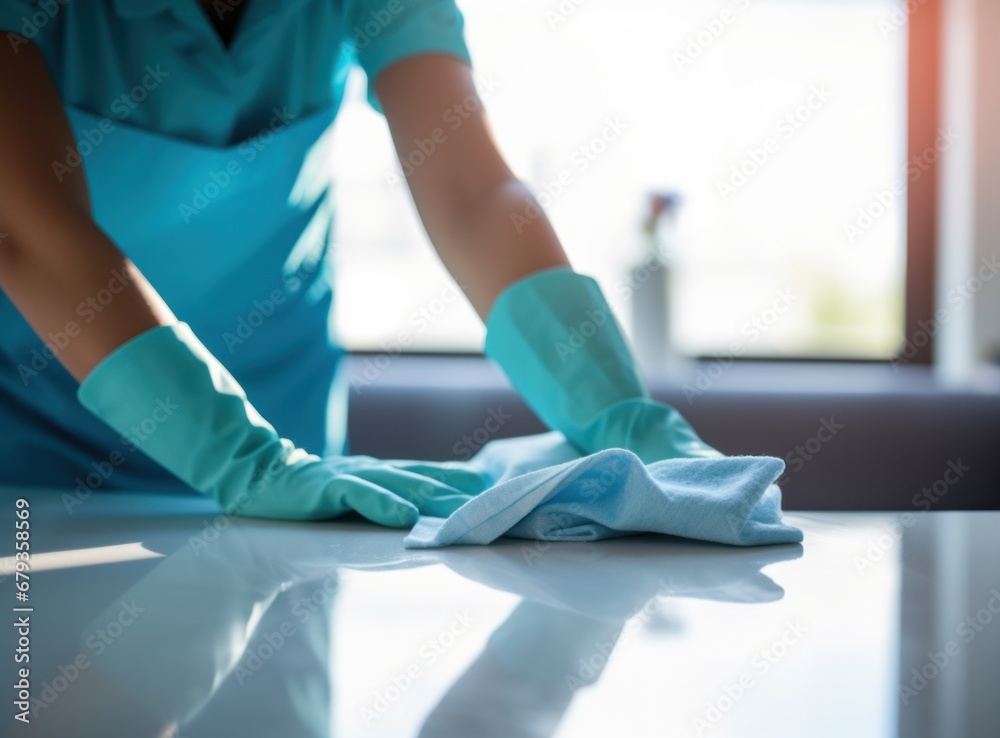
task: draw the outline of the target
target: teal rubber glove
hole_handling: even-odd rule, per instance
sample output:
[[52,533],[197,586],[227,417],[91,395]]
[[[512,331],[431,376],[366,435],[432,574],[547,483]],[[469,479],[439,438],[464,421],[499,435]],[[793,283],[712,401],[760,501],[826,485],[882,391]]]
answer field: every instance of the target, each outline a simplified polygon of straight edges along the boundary
[[99,364],[82,384],[77,395],[81,403],[143,452],[197,490],[215,499],[227,513],[288,520],[318,520],[334,518],[353,510],[372,521],[390,527],[411,527],[421,513],[444,518],[488,485],[483,475],[464,465],[382,461],[362,456],[319,458],[282,439],[248,401],[241,387],[184,323],[152,329],[121,346]]
[[680,457],[720,457],[721,453],[704,443],[676,409],[652,400],[611,310],[596,282],[565,267],[535,274],[509,286],[497,300],[487,320],[486,354],[501,366],[516,389],[542,421],[555,430],[562,432],[572,444],[587,454],[610,448],[624,448],[636,454],[645,463]]

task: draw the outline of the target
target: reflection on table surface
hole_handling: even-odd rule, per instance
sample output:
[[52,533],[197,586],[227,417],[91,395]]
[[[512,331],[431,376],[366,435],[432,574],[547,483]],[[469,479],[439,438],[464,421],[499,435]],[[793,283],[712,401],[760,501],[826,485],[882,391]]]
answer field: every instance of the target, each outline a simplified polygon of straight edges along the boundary
[[[4,716],[12,735],[133,736],[585,736],[624,735],[995,736],[1000,728],[1000,570],[1000,513],[818,514],[791,516],[806,532],[805,544],[741,549],[649,536],[583,544],[506,540],[490,547],[411,551],[402,548],[403,533],[352,522],[306,525],[224,519],[202,499],[131,495],[95,496],[68,514],[57,493],[32,492],[31,674],[32,714],[29,727]],[[13,531],[12,504],[0,524]],[[2,586],[14,602],[10,576]],[[14,634],[3,636],[13,654]]]

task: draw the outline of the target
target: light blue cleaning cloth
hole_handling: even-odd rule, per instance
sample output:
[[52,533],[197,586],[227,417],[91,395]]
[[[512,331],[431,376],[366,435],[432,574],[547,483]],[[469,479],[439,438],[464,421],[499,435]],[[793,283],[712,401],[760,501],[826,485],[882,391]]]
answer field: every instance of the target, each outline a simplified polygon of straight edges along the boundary
[[623,449],[611,449],[581,458],[560,433],[489,442],[470,463],[489,474],[495,485],[462,506],[447,519],[422,517],[404,541],[407,548],[426,548],[468,544],[488,544],[502,536],[550,541],[590,541],[639,533],[658,533],[742,546],[801,542],[803,537],[799,529],[782,522],[779,488],[774,483],[785,467],[781,459],[770,457],[738,457],[673,459],[644,465],[636,455]]

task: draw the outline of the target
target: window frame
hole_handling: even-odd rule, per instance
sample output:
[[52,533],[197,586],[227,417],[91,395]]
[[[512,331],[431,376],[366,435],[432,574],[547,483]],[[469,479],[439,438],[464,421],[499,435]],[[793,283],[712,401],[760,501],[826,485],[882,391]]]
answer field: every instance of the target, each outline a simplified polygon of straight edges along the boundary
[[[942,0],[925,0],[908,16],[907,75],[907,151],[908,161],[935,147],[941,120]],[[935,311],[935,285],[937,264],[939,205],[938,199],[939,159],[907,187],[904,342],[895,358],[900,359],[909,339],[921,331],[920,324],[932,321]],[[930,339],[922,346],[912,345],[916,352],[906,360],[908,364],[929,365],[934,361],[934,341]]]

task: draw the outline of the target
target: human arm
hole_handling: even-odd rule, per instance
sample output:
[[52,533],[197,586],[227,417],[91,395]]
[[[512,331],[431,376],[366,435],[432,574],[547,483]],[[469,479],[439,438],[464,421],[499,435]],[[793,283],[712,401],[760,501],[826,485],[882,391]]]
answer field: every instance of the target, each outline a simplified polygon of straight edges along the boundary
[[[487,325],[486,353],[500,364],[517,390],[545,423],[562,433],[583,452],[590,453],[612,447],[628,448],[648,462],[681,456],[717,456],[674,408],[653,401],[608,303],[594,281],[573,272],[552,226],[526,187],[510,172],[491,135],[483,103],[476,92],[470,66],[459,59],[425,54],[404,60],[381,72],[374,84],[399,156],[406,161],[417,140],[435,140],[435,129],[444,129],[433,152],[409,173],[407,182],[424,225],[440,257]],[[525,213],[526,202],[536,208],[528,225],[512,216]],[[460,111],[460,125],[448,125],[448,111]]]
[[[177,322],[171,311],[140,272],[94,222],[83,166],[58,176],[50,163],[64,159],[67,146],[74,149],[77,145],[57,91],[40,50],[32,43],[20,47],[0,42],[0,108],[17,112],[6,116],[0,130],[0,230],[8,236],[0,243],[0,286],[40,337],[65,334],[69,339],[57,358],[77,380],[83,380],[102,359],[127,341],[152,328]],[[120,291],[98,312],[82,311],[94,320],[86,324],[78,311],[111,283]]]
[[[16,47],[0,43],[0,104],[16,112],[0,129],[0,231],[9,234],[0,246],[0,286],[43,340],[62,334],[57,357],[82,384],[78,395],[83,405],[157,462],[195,488],[216,500],[229,513],[289,519],[330,519],[352,510],[385,525],[410,526],[421,510],[443,515],[462,502],[463,495],[477,491],[477,476],[433,465],[384,463],[365,457],[319,458],[294,447],[257,413],[236,381],[183,323],[179,323],[152,287],[92,219],[83,166],[66,173],[51,166],[76,144],[57,90],[39,49],[27,42]],[[114,279],[113,296],[82,320],[79,309],[107,289]],[[153,422],[150,432],[132,432]]]
[[405,160],[414,152],[417,140],[443,140],[406,179],[423,224],[439,256],[484,321],[497,297],[513,282],[545,269],[570,266],[553,227],[543,213],[526,227],[517,225],[511,214],[523,213],[528,204],[536,204],[532,193],[512,172],[494,142],[483,101],[478,93],[470,66],[457,58],[441,55],[420,55],[387,67],[374,84],[399,157]]

